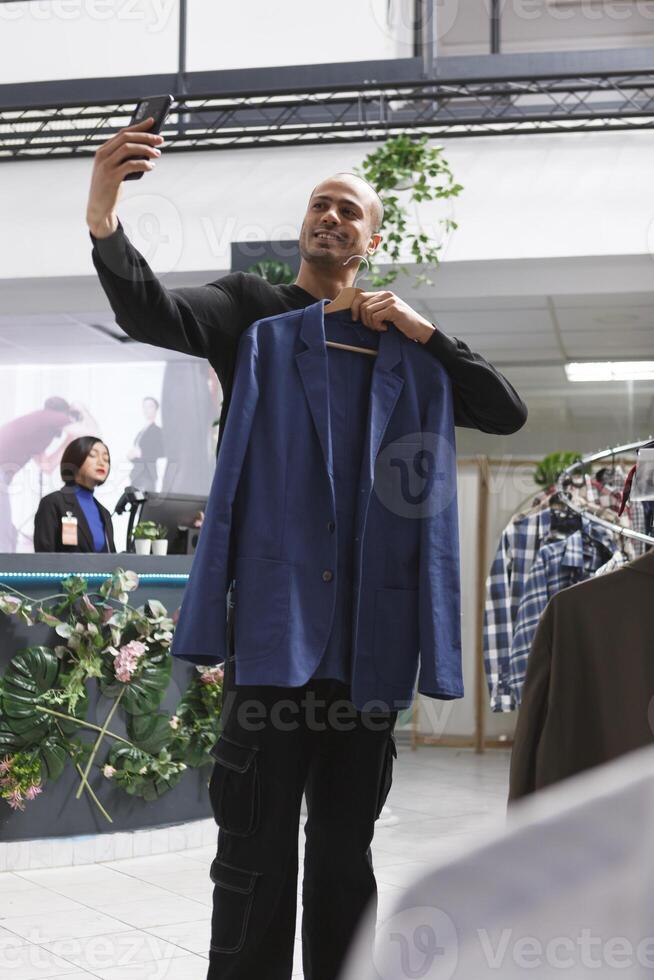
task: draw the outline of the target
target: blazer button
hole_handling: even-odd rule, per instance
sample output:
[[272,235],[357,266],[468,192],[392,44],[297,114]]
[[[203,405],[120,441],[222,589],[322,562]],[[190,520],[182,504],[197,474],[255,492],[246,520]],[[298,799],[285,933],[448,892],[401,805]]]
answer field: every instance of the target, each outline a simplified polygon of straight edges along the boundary
[[328,582],[332,580],[333,578],[333,573],[331,570],[327,569],[323,571],[322,576],[323,581]]
[[331,521],[329,521],[327,525],[329,531],[333,533],[335,529],[335,522]]

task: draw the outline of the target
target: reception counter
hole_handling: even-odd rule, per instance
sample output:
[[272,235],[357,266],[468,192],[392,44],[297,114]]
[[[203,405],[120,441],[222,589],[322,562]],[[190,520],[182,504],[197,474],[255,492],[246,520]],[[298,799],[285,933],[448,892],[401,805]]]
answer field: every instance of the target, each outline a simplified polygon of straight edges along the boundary
[[[211,817],[207,789],[210,767],[187,768],[176,785],[151,802],[128,794],[104,776],[99,765],[93,766],[88,782],[114,822],[109,823],[85,791],[79,800],[74,797],[81,778],[68,762],[59,778],[46,784],[41,795],[27,804],[24,812],[12,810],[4,800],[0,800],[0,842],[153,828]],[[70,575],[81,575],[87,580],[89,593],[96,591],[100,584],[118,568],[135,572],[139,578],[138,588],[128,594],[129,605],[139,607],[148,599],[159,599],[171,617],[180,605],[193,558],[185,555],[157,556],[140,556],[130,553],[108,554],[39,554],[0,554],[0,589],[12,588],[38,601],[61,591],[60,582]],[[64,642],[46,623],[25,624],[18,616],[0,613],[0,678],[15,655],[26,648],[41,645],[51,648]],[[190,681],[197,673],[193,665],[173,660],[171,679],[158,711],[171,717]],[[101,695],[98,682],[88,682],[89,704],[86,721],[102,725],[114,701]],[[126,728],[122,710],[117,710],[111,722],[111,731],[125,738]],[[112,743],[108,740],[97,755],[100,764]],[[92,740],[93,732],[87,730],[84,737]]]

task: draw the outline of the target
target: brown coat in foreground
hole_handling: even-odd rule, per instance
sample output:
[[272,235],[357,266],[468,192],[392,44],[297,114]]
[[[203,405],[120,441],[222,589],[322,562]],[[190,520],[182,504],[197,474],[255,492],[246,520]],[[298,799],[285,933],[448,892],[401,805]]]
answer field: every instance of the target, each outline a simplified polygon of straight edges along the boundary
[[618,570],[562,590],[551,599],[539,623],[529,657],[511,764],[509,801],[514,800],[654,741],[654,550]]

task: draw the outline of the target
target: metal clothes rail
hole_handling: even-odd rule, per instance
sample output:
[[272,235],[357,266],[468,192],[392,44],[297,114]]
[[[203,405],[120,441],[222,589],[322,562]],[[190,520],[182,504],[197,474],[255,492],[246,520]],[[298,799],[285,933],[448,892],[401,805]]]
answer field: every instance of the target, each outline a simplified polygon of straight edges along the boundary
[[652,435],[649,439],[643,440],[604,450],[584,456],[563,471],[557,482],[557,490],[568,508],[576,514],[583,515],[591,522],[604,528],[619,537],[625,537],[645,542],[654,546],[654,536],[645,534],[613,523],[590,512],[587,508],[574,502],[569,492],[569,488],[572,476],[578,470],[603,459],[614,459],[627,452],[634,451],[652,443]]

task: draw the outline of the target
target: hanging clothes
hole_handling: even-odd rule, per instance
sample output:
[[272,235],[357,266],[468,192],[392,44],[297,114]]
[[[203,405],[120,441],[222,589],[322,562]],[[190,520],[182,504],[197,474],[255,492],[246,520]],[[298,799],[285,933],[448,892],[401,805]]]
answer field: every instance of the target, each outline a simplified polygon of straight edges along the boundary
[[[206,508],[204,521],[171,646],[171,655],[202,665],[226,659],[227,591],[235,579],[235,683],[299,687],[312,678],[326,650],[336,611],[340,573],[335,526],[337,521],[329,397],[329,376],[323,312],[327,299],[304,308],[256,321],[240,337],[230,412]],[[370,386],[361,468],[357,474],[353,545],[351,702],[361,711],[373,701],[399,711],[413,703],[415,691],[445,701],[463,697],[456,466],[452,385],[445,367],[393,327],[381,333]],[[420,487],[411,483],[412,474],[420,474]]]
[[502,712],[514,710],[517,705],[511,682],[510,654],[515,622],[528,574],[540,547],[549,540],[552,532],[551,510],[546,506],[534,513],[520,515],[508,524],[503,533],[486,583],[487,595],[484,614],[484,655],[486,671],[490,692],[490,706],[493,711]]
[[654,695],[654,660],[652,646],[650,610],[654,593],[654,551],[649,552],[610,575],[603,575],[561,591],[549,602],[536,631],[526,671],[521,708],[518,719],[511,762],[509,799],[513,800],[653,742],[654,738],[652,699]]
[[534,635],[540,618],[550,598],[560,591],[591,577],[611,556],[614,545],[614,539],[611,533],[582,515],[580,529],[563,540],[546,544],[540,549],[527,578],[518,611],[510,654],[510,683],[512,692],[517,704],[521,702],[526,666]]
[[630,561],[630,558],[626,555],[624,551],[617,550],[606,563],[598,568],[594,574],[595,577],[602,575],[608,574],[622,567]]
[[[352,591],[354,584],[354,546],[358,483],[364,444],[369,401],[375,358],[335,348],[327,348],[327,362],[329,381],[328,393],[330,417],[336,517],[335,526],[338,561],[336,581],[336,598],[334,620],[325,651],[313,677],[335,679],[350,684],[351,671]],[[326,340],[378,350],[379,334],[352,320],[352,312],[348,309],[324,315]]]

